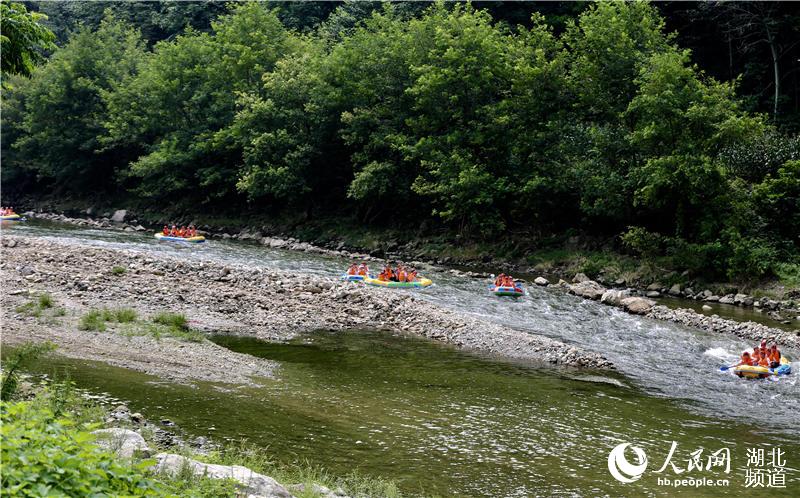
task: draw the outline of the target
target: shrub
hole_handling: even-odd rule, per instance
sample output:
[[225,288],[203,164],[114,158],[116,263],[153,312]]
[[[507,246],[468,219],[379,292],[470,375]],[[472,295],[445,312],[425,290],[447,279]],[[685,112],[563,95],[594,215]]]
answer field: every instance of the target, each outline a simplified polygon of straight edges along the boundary
[[188,330],[188,321],[185,316],[186,315],[176,313],[166,312],[160,312],[152,318],[152,322],[181,330]]
[[82,330],[93,331],[106,331],[104,313],[98,310],[91,310],[82,316],[78,327]]
[[38,300],[38,304],[40,309],[45,309],[53,307],[53,297],[46,293],[44,293],[39,296]]
[[116,457],[92,444],[93,435],[84,430],[75,428],[75,422],[69,417],[57,418],[47,407],[26,402],[8,404],[4,402],[0,411],[2,418],[2,488],[0,494],[7,496],[148,496],[157,496],[161,494],[156,482],[144,477],[143,471],[154,462],[149,461],[128,465],[121,464]]
[[14,351],[3,363],[2,387],[0,390],[0,399],[4,401],[10,400],[16,391],[18,382],[18,370],[37,359],[43,355],[55,349],[55,345],[49,342],[39,343],[27,342]]
[[128,308],[122,308],[115,311],[115,320],[120,323],[127,323],[134,322],[137,318],[137,314],[135,310]]
[[118,276],[120,276],[126,273],[127,269],[125,267],[119,266],[114,266],[112,269],[112,274]]

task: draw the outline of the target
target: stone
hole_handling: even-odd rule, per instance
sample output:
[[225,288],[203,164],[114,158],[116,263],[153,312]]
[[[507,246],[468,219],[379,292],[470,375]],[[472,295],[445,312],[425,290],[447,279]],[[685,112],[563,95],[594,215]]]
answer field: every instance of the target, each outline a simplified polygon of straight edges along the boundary
[[623,299],[622,299],[620,304],[628,311],[635,314],[645,314],[657,303],[653,300],[640,297],[628,297]]
[[569,292],[582,297],[595,300],[599,300],[606,291],[606,290],[603,286],[593,281],[589,280],[574,284],[569,286]]
[[734,304],[740,305],[741,304],[749,297],[746,294],[738,293],[734,296]]
[[240,466],[228,466],[204,463],[176,454],[160,453],[155,456],[156,462],[155,471],[175,476],[187,469],[195,475],[215,479],[232,479],[240,483],[242,490],[246,495],[267,498],[291,498],[292,494],[285,488],[271,477],[257,473],[248,468]]
[[681,294],[681,288],[680,284],[677,284],[677,283],[670,287],[670,288],[668,292],[670,295],[676,296],[680,296]]
[[601,303],[615,306],[619,306],[622,299],[629,296],[629,291],[625,290],[606,290],[599,299]]
[[130,417],[131,421],[138,424],[138,423],[142,423],[144,420],[144,418],[142,414],[138,412],[131,414]]
[[341,489],[333,490],[317,483],[313,483],[309,486],[305,484],[299,484],[288,486],[295,493],[306,495],[310,493],[321,498],[347,498],[346,493]]
[[733,304],[735,303],[733,294],[729,294],[719,299],[720,304]]
[[662,285],[661,284],[656,282],[657,283],[652,283],[646,287],[646,290],[651,291],[657,291],[661,289],[662,287]]
[[719,302],[721,298],[720,297],[715,295],[712,295],[705,298],[705,301],[712,302]]
[[575,283],[581,283],[585,282],[590,281],[589,277],[588,277],[583,273],[578,273],[573,277],[572,282]]
[[545,278],[540,276],[541,277],[536,277],[536,279],[534,281],[535,284],[541,286],[545,286],[549,285],[549,281]]
[[123,223],[127,215],[127,210],[122,209],[124,210],[116,210],[111,217],[111,221],[115,222],[116,223]]
[[661,293],[657,290],[647,291],[646,296],[649,298],[656,298],[661,297]]
[[703,304],[702,306],[702,310],[707,311],[711,311],[712,309],[712,307],[706,304]]
[[714,295],[710,290],[706,289],[704,290],[703,290],[701,294],[703,298],[707,298],[712,296]]
[[119,428],[111,428],[107,429],[94,430],[92,433],[97,436],[96,444],[100,447],[113,452],[118,456],[124,458],[131,458],[137,453],[144,456],[149,456],[150,449],[142,436],[132,430]]

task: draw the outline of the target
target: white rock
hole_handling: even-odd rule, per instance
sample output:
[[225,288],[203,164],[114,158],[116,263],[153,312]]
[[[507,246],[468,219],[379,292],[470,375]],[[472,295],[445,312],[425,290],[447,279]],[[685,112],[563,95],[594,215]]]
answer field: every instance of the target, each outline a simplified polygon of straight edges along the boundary
[[654,300],[638,297],[628,297],[621,300],[621,305],[627,310],[632,313],[637,314],[645,314],[656,304]]
[[585,282],[590,281],[589,277],[588,277],[583,273],[577,273],[572,280],[573,283],[581,283]]
[[145,455],[149,455],[150,449],[143,437],[139,434],[131,430],[119,428],[111,428],[98,430],[91,432],[97,436],[96,444],[101,447],[111,451],[123,458],[130,458],[137,452]]
[[603,286],[594,281],[588,280],[569,286],[569,292],[585,298],[596,300],[600,299],[606,290]]
[[549,282],[546,278],[539,276],[541,277],[537,277],[534,281],[535,284],[541,286],[546,286],[550,283]]
[[600,302],[605,304],[617,306],[619,305],[622,299],[629,296],[629,291],[625,290],[607,290],[601,295]]
[[124,221],[126,216],[127,216],[127,211],[125,210],[116,210],[112,216],[111,221],[115,222],[120,223]]
[[203,476],[216,479],[233,479],[242,484],[244,492],[250,496],[268,498],[292,498],[291,493],[276,481],[270,477],[255,472],[248,468],[240,466],[228,466],[204,463],[176,454],[161,453],[155,456],[157,463],[155,467],[156,471],[174,475],[188,468],[195,476]]

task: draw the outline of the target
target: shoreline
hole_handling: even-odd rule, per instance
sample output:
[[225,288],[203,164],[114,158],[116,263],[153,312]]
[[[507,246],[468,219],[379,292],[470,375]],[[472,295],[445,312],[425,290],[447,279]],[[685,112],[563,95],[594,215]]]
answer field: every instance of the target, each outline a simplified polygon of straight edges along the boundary
[[[242,225],[236,228],[203,226],[202,234],[209,238],[230,239],[256,242],[267,247],[322,254],[363,261],[382,262],[401,260],[418,265],[431,265],[450,269],[451,273],[461,276],[475,278],[488,278],[490,273],[481,270],[491,264],[467,260],[453,260],[449,258],[424,257],[420,255],[407,252],[398,247],[391,251],[371,251],[365,248],[350,247],[341,242],[318,245],[314,242],[306,241],[277,232]],[[790,291],[781,300],[741,293],[734,284],[728,283],[697,285],[699,291],[695,291],[692,285],[661,283],[670,281],[672,272],[668,272],[654,282],[629,282],[624,279],[614,279],[603,274],[602,269],[595,280],[602,285],[617,289],[627,289],[647,298],[673,297],[693,300],[699,303],[717,303],[745,309],[757,309],[766,313],[774,320],[785,325],[797,324],[800,329],[800,299],[790,297],[800,290]],[[96,228],[129,231],[148,231],[137,218],[130,216],[127,210],[117,210],[113,212],[104,212],[102,217],[96,217],[92,214],[75,217],[44,211],[27,211],[25,215],[40,219]],[[537,277],[545,278],[552,284],[561,279],[570,279],[581,272],[564,268],[546,269],[501,260],[490,263],[499,271],[512,272],[524,276],[523,280],[531,285]]]
[[[199,343],[127,334],[122,330],[99,332],[77,330],[78,316],[92,310],[131,307],[142,317],[165,311],[187,314],[195,330],[252,336],[264,340],[284,340],[315,330],[375,329],[414,334],[465,349],[496,356],[558,366],[613,370],[613,365],[601,355],[552,339],[505,327],[445,309],[407,294],[384,289],[369,289],[328,278],[317,278],[269,269],[253,269],[205,261],[185,261],[169,255],[156,256],[129,249],[109,249],[62,241],[48,241],[5,235],[2,242],[4,255],[0,273],[12,300],[3,310],[4,342],[13,343],[32,338],[55,341],[61,351],[174,379],[243,382],[250,376],[273,376],[274,364],[229,351],[206,340]],[[28,296],[48,292],[57,304],[71,311],[48,326],[41,318],[27,317],[15,311]],[[168,278],[172,274],[181,275],[180,282]]]

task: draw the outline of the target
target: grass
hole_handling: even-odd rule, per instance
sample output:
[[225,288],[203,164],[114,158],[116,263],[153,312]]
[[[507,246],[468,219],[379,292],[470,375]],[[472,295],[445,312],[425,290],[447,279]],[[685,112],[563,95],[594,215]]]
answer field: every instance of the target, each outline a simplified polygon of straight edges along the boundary
[[137,321],[137,314],[135,310],[127,308],[120,308],[118,309],[109,309],[91,310],[82,316],[78,326],[80,330],[95,331],[106,331],[106,322],[125,323],[129,323]]
[[64,316],[67,312],[62,308],[56,308],[54,299],[50,294],[42,293],[32,299],[28,302],[19,306],[15,310],[16,312],[27,316],[38,318],[43,318],[50,322],[55,322],[54,318]]
[[83,315],[80,320],[78,327],[80,330],[91,331],[97,331],[102,332],[106,330],[106,326],[102,311],[98,310],[91,310]]
[[123,335],[134,336],[148,335],[158,340],[164,337],[170,337],[189,342],[201,342],[205,340],[204,333],[189,327],[187,318],[182,314],[167,312],[159,312],[148,321],[136,319],[134,314],[130,320],[123,321],[117,316],[116,321],[127,325],[122,331]]
[[152,317],[152,322],[177,329],[188,330],[188,321],[185,316],[186,315],[170,312],[161,312]]
[[111,271],[113,275],[117,276],[121,276],[127,272],[126,268],[122,266],[114,266]]

